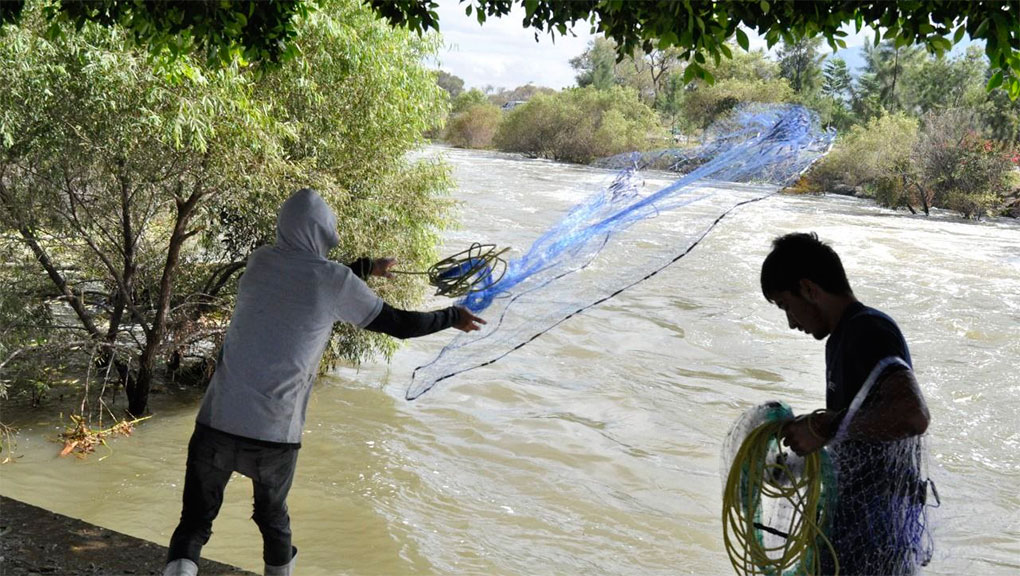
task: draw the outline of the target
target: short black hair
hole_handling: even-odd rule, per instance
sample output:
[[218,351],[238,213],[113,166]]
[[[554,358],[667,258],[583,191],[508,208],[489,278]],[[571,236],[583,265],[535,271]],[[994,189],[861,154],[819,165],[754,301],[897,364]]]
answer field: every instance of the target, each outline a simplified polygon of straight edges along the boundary
[[761,286],[763,294],[767,300],[772,301],[770,296],[783,291],[789,291],[795,294],[800,294],[800,280],[809,279],[826,291],[833,294],[849,295],[853,294],[840,259],[834,250],[828,245],[820,240],[814,232],[809,233],[791,233],[774,239],[772,252],[766,257],[761,270]]

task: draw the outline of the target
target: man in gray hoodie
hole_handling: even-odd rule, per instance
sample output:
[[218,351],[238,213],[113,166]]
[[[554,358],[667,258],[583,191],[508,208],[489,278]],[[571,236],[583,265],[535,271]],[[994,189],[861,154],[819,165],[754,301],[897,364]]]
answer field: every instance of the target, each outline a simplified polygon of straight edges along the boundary
[[384,302],[363,280],[370,275],[389,277],[393,259],[370,260],[365,257],[347,266],[328,260],[327,253],[339,243],[336,215],[314,190],[302,188],[284,202],[278,214],[276,245],[262,247],[250,254],[215,371],[196,419],[196,427],[189,444],[181,519],[171,539],[164,576],[195,576],[202,547],[207,543],[230,476],[235,470],[252,479],[254,487],[254,519],[262,534],[266,576],[292,575],[297,551],[291,544],[290,524],[286,500],[293,478],[310,391],[335,322],[344,322],[400,338],[418,337],[452,327],[469,333],[486,323],[461,306],[430,312],[396,310]]

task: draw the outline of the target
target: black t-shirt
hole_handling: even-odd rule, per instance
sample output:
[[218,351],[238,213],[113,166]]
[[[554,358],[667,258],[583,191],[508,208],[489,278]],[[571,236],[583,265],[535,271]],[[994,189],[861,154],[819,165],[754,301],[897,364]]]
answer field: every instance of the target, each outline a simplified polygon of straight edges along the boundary
[[[923,503],[924,485],[919,483],[919,446],[915,438],[892,442],[872,442],[860,440],[844,440],[828,448],[837,478],[836,501],[827,534],[836,550],[840,574],[909,574],[916,555],[916,542],[903,534],[914,534],[903,526],[917,526],[918,502]],[[827,410],[846,411],[876,365],[886,358],[897,357],[912,366],[907,344],[896,323],[886,314],[856,302],[847,308],[826,344],[827,392]],[[830,573],[835,569],[827,550],[823,549],[823,573]],[[893,363],[884,372],[905,369],[902,364]],[[860,408],[867,411],[868,403],[866,399]]]
[[[882,360],[889,357],[898,357],[912,365],[909,351],[905,339],[895,322],[886,314],[857,302],[848,307],[826,343],[826,374],[827,380],[826,409],[839,412],[847,409],[873,369]],[[891,367],[886,370],[896,369]]]

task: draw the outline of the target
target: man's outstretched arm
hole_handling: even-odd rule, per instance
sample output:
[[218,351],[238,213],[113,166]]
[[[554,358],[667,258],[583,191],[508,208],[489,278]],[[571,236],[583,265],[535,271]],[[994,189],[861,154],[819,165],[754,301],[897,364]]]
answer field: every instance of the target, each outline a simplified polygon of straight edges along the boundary
[[429,312],[408,311],[395,308],[384,302],[382,308],[374,320],[367,325],[365,329],[376,332],[384,333],[397,338],[404,339],[428,335],[452,327],[467,332],[478,330],[485,321],[473,314],[465,308],[457,306],[453,306],[440,310]]

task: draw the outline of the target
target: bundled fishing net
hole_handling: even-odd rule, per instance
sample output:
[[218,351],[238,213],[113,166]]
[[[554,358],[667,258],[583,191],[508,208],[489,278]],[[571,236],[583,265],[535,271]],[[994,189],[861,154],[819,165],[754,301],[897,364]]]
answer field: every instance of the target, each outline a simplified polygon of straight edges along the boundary
[[833,547],[825,534],[835,497],[836,485],[828,453],[824,450],[802,458],[780,445],[779,434],[784,423],[793,419],[793,412],[785,403],[769,402],[749,409],[736,421],[726,439],[722,450],[723,506],[723,533],[725,547],[738,574],[761,574],[774,576],[821,573],[821,546],[832,556]]
[[708,130],[702,147],[682,153],[685,158],[697,159],[697,168],[664,187],[649,190],[642,173],[644,162],[638,155],[604,188],[574,207],[518,257],[510,259],[500,280],[467,295],[460,303],[475,312],[484,312],[488,323],[482,330],[457,336],[433,361],[416,369],[405,397],[411,401],[434,387],[436,383],[466,371],[495,362],[578,313],[607,300],[654,275],[692,250],[717,223],[738,206],[763,199],[791,183],[829,148],[835,133],[821,128],[815,115],[803,107],[788,105],[749,105],[740,107]]
[[805,574],[874,574],[904,576],[914,574],[931,559],[934,547],[931,531],[931,511],[940,505],[934,483],[928,477],[924,436],[886,442],[869,442],[849,438],[847,432],[856,418],[870,410],[869,395],[878,375],[891,364],[903,362],[893,357],[881,362],[861,389],[841,423],[835,438],[822,450],[802,459],[781,445],[777,439],[782,424],[794,416],[786,405],[774,401],[752,408],[738,419],[723,445],[722,458],[724,484],[723,501],[723,529],[727,550],[737,573],[775,576]]

